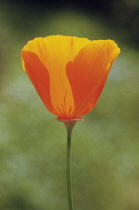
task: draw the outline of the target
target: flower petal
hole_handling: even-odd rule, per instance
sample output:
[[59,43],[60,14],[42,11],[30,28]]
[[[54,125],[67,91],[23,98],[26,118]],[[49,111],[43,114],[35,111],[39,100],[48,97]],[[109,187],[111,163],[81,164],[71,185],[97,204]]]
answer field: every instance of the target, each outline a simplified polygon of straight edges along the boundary
[[[72,37],[68,36],[63,36],[58,35],[54,36],[50,36],[43,38],[37,38],[33,40],[28,42],[26,46],[23,49],[23,51],[29,51],[35,53],[42,64],[47,70],[48,71],[50,86],[49,88],[50,92],[50,96],[52,107],[56,110],[57,114],[58,117],[62,117],[65,118],[69,117],[71,111],[75,108],[72,91],[66,73],[66,65],[68,62],[73,60],[76,54],[84,47],[91,42],[90,40],[83,38]],[[31,61],[34,62],[35,59]],[[42,86],[45,85],[44,83]]]
[[89,112],[94,108],[99,97],[104,87],[107,77],[109,72],[108,71],[104,79],[100,85],[99,86],[93,97],[89,99],[91,100],[88,101],[88,105],[87,103],[85,107],[82,111],[82,112],[79,113],[79,117],[80,116],[84,115]]
[[54,110],[53,109],[51,102],[50,95],[50,82],[49,75],[47,70],[43,65],[38,57],[35,53],[23,50],[22,51],[22,57],[23,67],[36,89],[38,93],[48,110],[53,113],[56,114]]
[[111,65],[113,62],[116,58],[120,52],[120,49],[114,41],[110,40],[98,40],[93,42],[95,42],[95,43],[101,46],[106,53],[110,63]]
[[88,45],[80,51],[76,57],[75,58],[73,62],[69,62],[67,66],[67,74],[69,81],[71,85],[74,98],[75,106],[75,112],[73,113],[74,117],[80,117],[82,113],[89,112],[93,107],[95,105],[98,98],[97,95],[99,95],[102,90],[104,85],[103,84],[106,77],[108,73],[108,69],[110,64],[107,56],[105,52],[102,48],[102,47],[97,44],[93,41],[92,43]]
[[[86,106],[79,115],[80,116],[81,116],[87,113],[93,109],[96,104],[97,101],[103,89],[109,73],[109,71],[114,61],[120,52],[120,49],[114,41],[110,40],[98,40],[96,41],[96,40],[92,42],[95,43],[102,47],[105,52],[110,63],[108,65],[108,71],[106,71],[106,74],[103,81],[100,84],[97,89],[97,90],[92,98],[90,98],[90,102],[89,100],[87,105],[86,103]],[[100,61],[101,63],[101,58]]]

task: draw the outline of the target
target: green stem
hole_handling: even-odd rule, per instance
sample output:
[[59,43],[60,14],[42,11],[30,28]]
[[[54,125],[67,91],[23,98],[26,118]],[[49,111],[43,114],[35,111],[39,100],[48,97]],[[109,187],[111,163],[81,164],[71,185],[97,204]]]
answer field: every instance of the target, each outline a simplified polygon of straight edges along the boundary
[[66,127],[67,131],[67,146],[66,161],[66,168],[67,178],[67,182],[68,198],[69,210],[73,210],[73,206],[72,191],[71,175],[71,136],[72,130],[76,122],[76,121],[72,122],[66,122],[64,123]]
[[71,132],[73,131],[67,131],[67,147],[66,162],[67,160],[66,164],[67,162],[66,168],[67,166],[66,170],[67,176],[67,182],[68,194],[69,210],[73,210],[73,206],[72,195],[71,176],[71,153],[70,155],[71,147]]

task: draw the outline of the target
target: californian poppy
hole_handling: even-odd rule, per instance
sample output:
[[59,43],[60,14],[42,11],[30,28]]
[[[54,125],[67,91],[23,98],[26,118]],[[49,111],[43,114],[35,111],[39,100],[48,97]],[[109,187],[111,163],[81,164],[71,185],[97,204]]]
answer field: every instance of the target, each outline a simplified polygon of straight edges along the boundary
[[110,40],[105,40],[91,41],[85,38],[80,38],[68,36],[55,35],[57,36],[50,36],[43,38],[37,38],[27,43],[22,50],[22,57],[23,67],[32,82],[45,105],[49,111],[58,117],[58,120],[64,122],[67,130],[67,165],[66,169],[67,173],[67,182],[68,196],[69,210],[73,210],[71,183],[70,160],[71,136],[72,130],[77,120],[79,120],[81,116],[87,113],[93,109],[103,89],[112,64],[120,52],[119,48],[115,42]]
[[69,36],[56,35],[52,35],[44,38],[36,38],[26,44],[22,50],[22,57],[23,67],[36,89],[43,102],[49,111],[55,115],[61,120],[72,119],[76,119],[85,114],[91,111],[94,107],[102,91],[104,86],[112,64],[120,52],[119,48],[115,42],[111,40],[97,40],[92,41],[85,38],[80,38]]

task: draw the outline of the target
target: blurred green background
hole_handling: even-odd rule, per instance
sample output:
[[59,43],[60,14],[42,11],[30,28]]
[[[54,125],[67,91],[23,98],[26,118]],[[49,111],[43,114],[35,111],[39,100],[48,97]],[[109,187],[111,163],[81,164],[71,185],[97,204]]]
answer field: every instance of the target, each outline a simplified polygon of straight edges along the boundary
[[28,78],[22,69],[20,55],[21,50],[27,41],[39,36],[43,37],[53,34],[71,35],[93,39],[114,39],[121,49],[121,53],[112,68],[104,90],[94,110],[85,116],[83,121],[77,123],[73,131],[72,146],[72,165],[73,187],[74,202],[75,210],[139,210],[139,35],[139,0],[109,0],[53,1],[50,2],[41,0],[39,1],[28,0],[28,1],[1,0],[0,5],[0,41],[1,66],[0,71],[1,75],[0,90],[0,150],[0,210],[68,210],[65,171],[66,132],[63,124],[56,121],[54,116],[47,111]]

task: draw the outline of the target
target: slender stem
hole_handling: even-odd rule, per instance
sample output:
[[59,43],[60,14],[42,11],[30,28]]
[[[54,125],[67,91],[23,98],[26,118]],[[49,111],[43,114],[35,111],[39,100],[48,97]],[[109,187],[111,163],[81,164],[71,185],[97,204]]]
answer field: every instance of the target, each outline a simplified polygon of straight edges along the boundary
[[67,165],[66,165],[67,181],[68,196],[69,210],[73,210],[73,206],[72,195],[72,188],[71,184],[72,186],[71,179],[71,151],[70,153],[71,149],[71,135],[72,131],[71,130],[67,130],[67,148],[66,161]]
[[68,122],[64,122],[65,126],[66,126],[67,134],[67,146],[66,161],[66,166],[67,182],[68,198],[69,210],[73,210],[73,206],[72,191],[71,175],[71,138],[72,130],[76,122],[77,121],[66,121]]
[[66,161],[66,167],[67,181],[68,197],[69,210],[74,210],[73,206],[72,195],[72,190],[71,175],[71,138],[72,130],[77,121],[82,120],[82,118],[68,119],[64,119],[58,118],[57,119],[59,122],[63,122],[65,125],[67,132],[67,146]]

